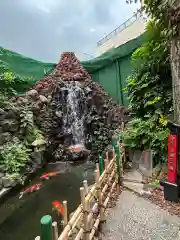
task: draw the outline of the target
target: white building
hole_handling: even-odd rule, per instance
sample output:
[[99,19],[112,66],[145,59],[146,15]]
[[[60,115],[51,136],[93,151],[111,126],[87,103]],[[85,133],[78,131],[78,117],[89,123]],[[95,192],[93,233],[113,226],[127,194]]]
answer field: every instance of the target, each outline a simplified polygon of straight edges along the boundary
[[121,45],[135,38],[136,38],[145,32],[146,22],[147,20],[140,11],[139,11],[135,14],[129,19],[117,28],[107,35],[97,43],[97,47],[96,49],[97,55],[100,55],[113,48],[119,47]]

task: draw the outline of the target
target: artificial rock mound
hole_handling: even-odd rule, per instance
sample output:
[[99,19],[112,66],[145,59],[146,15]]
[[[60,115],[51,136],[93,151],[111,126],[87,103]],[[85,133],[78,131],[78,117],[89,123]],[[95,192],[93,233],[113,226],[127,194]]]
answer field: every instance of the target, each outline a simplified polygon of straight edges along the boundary
[[47,138],[47,151],[54,160],[54,161],[65,160],[76,160],[84,156],[84,151],[81,152],[82,155],[77,154],[73,154],[69,151],[69,147],[74,144],[82,143],[94,156],[100,151],[101,151],[110,143],[114,130],[120,125],[122,121],[126,120],[127,111],[126,109],[115,104],[109,96],[100,85],[92,81],[90,76],[85,69],[81,66],[80,62],[76,57],[74,53],[63,53],[59,62],[53,72],[39,81],[34,88],[39,94],[47,97],[48,101],[46,111],[41,112],[39,119],[41,127]]

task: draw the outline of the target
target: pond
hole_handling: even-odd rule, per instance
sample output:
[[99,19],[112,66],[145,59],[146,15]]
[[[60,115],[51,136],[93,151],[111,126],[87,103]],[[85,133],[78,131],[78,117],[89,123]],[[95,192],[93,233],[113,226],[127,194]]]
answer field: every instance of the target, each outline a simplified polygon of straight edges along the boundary
[[[77,165],[72,165],[65,163],[59,163],[55,164],[50,164],[44,169],[40,171],[37,175],[29,184],[30,186],[36,183],[42,183],[42,187],[39,191],[25,195],[19,200],[20,193],[19,192],[13,195],[0,206],[0,239],[5,240],[20,240],[22,239],[31,240],[35,239],[36,236],[40,235],[40,219],[45,215],[52,215],[53,221],[57,221],[59,224],[59,230],[62,230],[60,224],[62,217],[57,215],[57,213],[52,210],[52,202],[55,200],[61,201],[67,200],[68,204],[68,212],[71,213],[77,208],[80,203],[80,196],[79,189],[82,185],[83,180],[88,180],[89,185],[94,182],[94,173],[95,165],[92,163],[85,163]],[[46,172],[57,171],[59,171],[58,175],[53,177],[48,180],[41,181],[39,177],[42,173]]]

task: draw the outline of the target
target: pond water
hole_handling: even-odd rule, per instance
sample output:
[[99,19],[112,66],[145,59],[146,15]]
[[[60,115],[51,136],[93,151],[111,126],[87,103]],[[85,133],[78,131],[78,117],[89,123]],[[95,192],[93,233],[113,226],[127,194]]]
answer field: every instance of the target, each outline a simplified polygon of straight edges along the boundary
[[[54,221],[57,221],[59,224],[59,230],[61,230],[60,223],[62,219],[60,215],[59,217],[56,212],[52,211],[52,202],[55,200],[61,201],[67,200],[68,204],[68,212],[70,213],[74,211],[78,206],[80,202],[80,196],[79,189],[82,185],[83,180],[88,180],[89,185],[94,182],[94,174],[95,165],[92,163],[86,163],[78,165],[72,165],[65,163],[59,163],[57,164],[49,164],[46,169],[41,170],[33,180],[29,183],[29,187],[30,186],[36,183],[43,183],[42,187],[39,191],[25,195],[24,195],[22,199],[19,199],[20,194],[18,193],[12,196],[0,206],[0,239],[5,240],[20,240],[24,239],[29,240],[33,240],[36,236],[40,235],[40,219],[45,215],[51,215]],[[41,181],[39,177],[43,172],[59,171],[59,175],[55,176],[48,180]]]

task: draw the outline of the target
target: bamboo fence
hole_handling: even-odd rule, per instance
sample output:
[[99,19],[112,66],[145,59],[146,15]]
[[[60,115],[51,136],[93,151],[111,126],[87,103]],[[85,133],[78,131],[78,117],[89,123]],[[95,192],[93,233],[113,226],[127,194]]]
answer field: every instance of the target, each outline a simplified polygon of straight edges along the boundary
[[63,223],[63,230],[59,237],[58,232],[57,222],[53,222],[51,216],[44,216],[41,220],[41,236],[35,238],[35,240],[66,240],[70,239],[77,240],[83,239],[84,240],[89,240],[93,239],[102,223],[105,221],[105,212],[107,208],[109,203],[113,197],[114,192],[119,192],[122,179],[123,169],[122,159],[123,151],[119,143],[117,143],[113,149],[112,159],[109,160],[108,152],[106,155],[106,159],[103,159],[101,155],[99,158],[99,164],[96,164],[95,177],[95,182],[93,186],[88,186],[87,180],[83,181],[83,185],[80,189],[81,203],[79,206],[71,216],[68,222],[68,218],[67,203],[65,200],[63,203],[64,210]]

